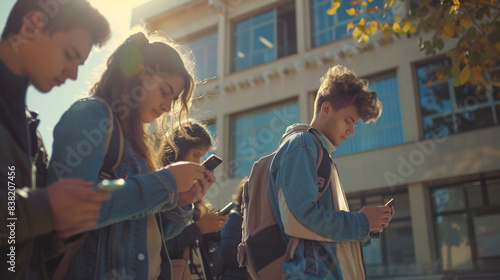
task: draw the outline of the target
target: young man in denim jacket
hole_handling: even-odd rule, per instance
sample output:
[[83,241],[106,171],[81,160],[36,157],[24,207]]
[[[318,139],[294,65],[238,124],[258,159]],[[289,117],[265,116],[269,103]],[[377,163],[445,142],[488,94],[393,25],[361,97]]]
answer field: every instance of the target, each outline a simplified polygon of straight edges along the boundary
[[0,253],[2,261],[0,265],[0,279],[44,279],[42,244],[41,238],[54,232],[61,240],[90,229],[96,224],[102,201],[110,199],[110,193],[90,189],[93,183],[75,179],[65,179],[45,187],[45,180],[47,157],[41,139],[36,131],[38,120],[34,114],[26,108],[26,90],[30,84],[43,93],[49,92],[53,87],[63,84],[67,78],[74,80],[77,78],[78,68],[86,60],[93,45],[101,45],[109,39],[110,29],[107,20],[85,0],[55,1],[17,0],[6,23],[0,42],[0,136],[0,218]]
[[[361,245],[369,241],[370,233],[381,232],[387,227],[394,213],[394,208],[385,206],[365,206],[358,212],[350,212],[336,167],[332,164],[330,186],[318,201],[317,166],[318,148],[314,137],[304,130],[285,139],[272,164],[269,177],[270,195],[273,212],[287,244],[291,237],[297,237],[299,241],[292,258],[286,259],[283,265],[283,271],[287,279],[341,279],[354,280],[367,279],[361,249]],[[303,124],[296,124],[288,127],[285,135],[294,130],[313,127],[313,132],[320,138],[324,148],[331,152],[347,138],[354,133],[354,127],[361,118],[364,122],[376,121],[382,112],[381,102],[376,98],[376,93],[368,89],[366,82],[360,79],[351,70],[338,65],[329,69],[321,80],[321,85],[315,101],[315,114],[310,126]],[[313,238],[311,232],[317,234]]]

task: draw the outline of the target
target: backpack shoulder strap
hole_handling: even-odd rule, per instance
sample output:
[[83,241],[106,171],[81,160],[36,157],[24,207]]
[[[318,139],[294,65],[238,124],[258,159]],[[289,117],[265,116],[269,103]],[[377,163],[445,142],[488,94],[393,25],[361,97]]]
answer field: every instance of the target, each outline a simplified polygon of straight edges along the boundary
[[108,107],[108,127],[104,144],[105,157],[101,168],[99,172],[99,180],[108,179],[112,179],[115,177],[112,172],[112,171],[116,169],[120,163],[123,155],[123,146],[124,142],[122,130],[120,125],[112,111],[111,107],[106,103]]
[[333,162],[330,157],[328,151],[324,148],[322,143],[318,136],[312,131],[312,128],[307,130],[314,138],[318,147],[317,171],[318,175],[318,201],[326,191],[330,184],[331,176],[331,166]]

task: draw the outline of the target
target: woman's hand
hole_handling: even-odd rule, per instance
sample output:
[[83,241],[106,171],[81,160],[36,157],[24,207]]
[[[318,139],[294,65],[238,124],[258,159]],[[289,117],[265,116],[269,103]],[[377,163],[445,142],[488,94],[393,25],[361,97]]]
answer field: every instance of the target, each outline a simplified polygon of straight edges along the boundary
[[166,168],[173,174],[177,182],[178,196],[178,204],[182,207],[200,200],[206,193],[216,180],[214,172],[208,170],[203,166],[199,164],[190,162],[183,162],[181,161],[167,166]]
[[206,168],[199,164],[191,162],[184,161],[180,161],[169,165],[165,167],[168,170],[173,174],[177,183],[177,189],[179,193],[189,191],[193,186],[193,182],[196,180],[201,180],[206,176],[205,173]]
[[219,215],[215,213],[211,212],[206,214],[197,221],[196,224],[199,228],[202,234],[210,233],[219,231],[223,228],[225,223],[228,219],[228,215]]

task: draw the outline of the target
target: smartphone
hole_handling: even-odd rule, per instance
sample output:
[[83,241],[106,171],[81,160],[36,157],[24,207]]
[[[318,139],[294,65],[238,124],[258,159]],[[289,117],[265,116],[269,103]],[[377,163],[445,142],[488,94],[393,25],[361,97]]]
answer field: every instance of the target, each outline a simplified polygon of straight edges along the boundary
[[236,207],[236,203],[232,202],[230,202],[220,210],[218,211],[218,215],[225,215],[229,214],[230,211],[235,207]]
[[117,179],[115,180],[103,180],[98,184],[97,188],[98,190],[113,191],[121,188],[124,187],[125,183],[125,180],[123,179]]
[[222,163],[222,159],[217,156],[213,154],[214,155],[209,156],[202,164],[205,168],[209,170],[213,170],[219,165]]
[[394,206],[394,198],[391,198],[385,205],[385,206],[389,206],[390,207]]

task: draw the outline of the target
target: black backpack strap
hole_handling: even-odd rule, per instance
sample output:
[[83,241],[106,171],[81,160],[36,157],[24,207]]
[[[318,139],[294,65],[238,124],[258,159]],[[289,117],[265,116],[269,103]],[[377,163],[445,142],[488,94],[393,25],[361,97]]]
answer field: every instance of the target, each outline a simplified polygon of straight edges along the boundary
[[328,151],[324,147],[321,141],[317,135],[312,131],[312,127],[307,130],[313,136],[317,143],[318,147],[318,160],[317,164],[318,182],[318,201],[325,192],[330,185],[331,175],[332,170],[331,167],[332,161]]
[[123,143],[124,141],[122,131],[120,125],[108,104],[108,127],[106,136],[105,141],[105,157],[101,168],[99,172],[99,180],[110,179],[116,179],[113,171],[117,168],[121,161],[123,154]]

